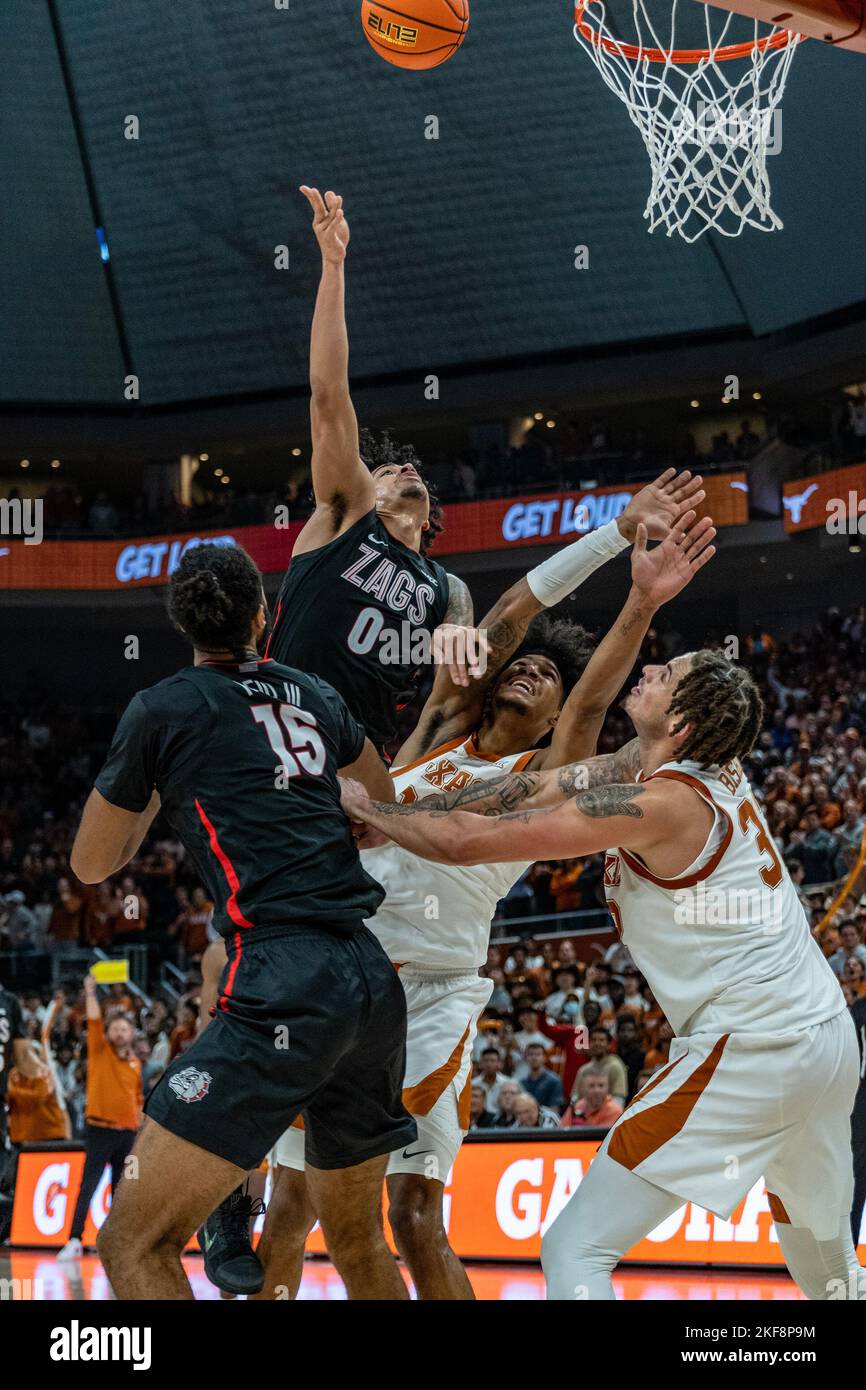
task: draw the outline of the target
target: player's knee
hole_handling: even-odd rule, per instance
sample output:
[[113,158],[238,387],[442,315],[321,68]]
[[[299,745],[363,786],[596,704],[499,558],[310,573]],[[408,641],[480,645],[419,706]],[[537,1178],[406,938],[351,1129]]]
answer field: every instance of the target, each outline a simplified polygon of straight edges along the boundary
[[381,1208],[368,1210],[364,1209],[335,1210],[320,1213],[320,1219],[328,1250],[336,1263],[351,1264],[365,1260],[371,1251],[385,1242],[381,1219]]
[[598,1275],[610,1271],[615,1263],[615,1256],[607,1257],[591,1239],[589,1231],[584,1229],[582,1222],[567,1223],[558,1218],[541,1239],[541,1262],[547,1286],[549,1300],[577,1300],[589,1297],[589,1289]]
[[96,1242],[97,1253],[106,1272],[110,1275],[116,1263],[116,1259],[122,1248],[122,1242],[115,1235],[115,1224],[109,1215],[97,1233]]
[[275,1167],[272,1193],[265,1222],[267,1228],[287,1239],[299,1238],[304,1241],[315,1222],[315,1213],[307,1192],[304,1172],[280,1166]]
[[436,1240],[445,1238],[438,1185],[425,1179],[421,1179],[416,1183],[402,1185],[391,1195],[388,1217],[396,1242],[400,1248],[409,1250],[421,1246],[427,1247]]
[[98,1255],[109,1276],[137,1266],[145,1259],[156,1256],[162,1259],[180,1258],[186,1243],[187,1236],[181,1231],[161,1232],[157,1235],[150,1235],[136,1224],[126,1221],[122,1215],[111,1212],[98,1232],[96,1244]]
[[556,1223],[556,1221],[542,1237],[541,1246],[541,1262],[543,1271],[548,1282],[555,1276],[561,1265],[566,1248],[561,1233],[557,1232]]

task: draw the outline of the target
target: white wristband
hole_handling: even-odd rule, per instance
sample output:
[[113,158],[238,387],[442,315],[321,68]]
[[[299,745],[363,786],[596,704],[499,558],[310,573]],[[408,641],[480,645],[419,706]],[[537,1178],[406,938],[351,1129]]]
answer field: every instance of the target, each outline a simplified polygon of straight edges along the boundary
[[554,606],[572,593],[599,567],[626,549],[631,543],[623,537],[615,521],[612,521],[563,548],[527,573],[526,579],[532,593],[544,607]]

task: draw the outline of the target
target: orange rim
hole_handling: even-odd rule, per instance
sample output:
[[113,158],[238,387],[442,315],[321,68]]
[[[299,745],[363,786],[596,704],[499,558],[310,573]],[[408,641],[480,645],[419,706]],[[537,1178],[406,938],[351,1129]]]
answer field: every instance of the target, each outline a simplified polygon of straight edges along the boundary
[[781,30],[754,41],[728,45],[717,49],[678,49],[666,50],[617,42],[600,34],[583,17],[595,0],[578,0],[575,9],[575,23],[580,33],[588,42],[605,49],[608,53],[621,55],[630,60],[663,63],[670,61],[684,65],[695,64],[708,59],[721,62],[748,57],[756,50],[761,53],[786,47],[793,41],[803,36],[787,30]]

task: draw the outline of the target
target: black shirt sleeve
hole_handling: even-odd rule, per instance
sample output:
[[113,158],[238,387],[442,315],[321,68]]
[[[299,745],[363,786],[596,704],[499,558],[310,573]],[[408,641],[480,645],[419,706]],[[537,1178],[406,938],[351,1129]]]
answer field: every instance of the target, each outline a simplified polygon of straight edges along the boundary
[[317,677],[312,676],[334,719],[335,727],[335,742],[337,750],[337,768],[343,768],[354,762],[361,754],[366,736],[364,728],[352,715],[342,697],[333,686]]
[[12,993],[6,995],[10,1032],[10,1039],[15,1040],[24,1039],[26,1035],[20,1002]]
[[138,693],[130,702],[119,723],[106,761],[95,782],[96,789],[111,804],[132,812],[141,812],[147,807],[155,786],[157,768],[158,740],[144,700]]

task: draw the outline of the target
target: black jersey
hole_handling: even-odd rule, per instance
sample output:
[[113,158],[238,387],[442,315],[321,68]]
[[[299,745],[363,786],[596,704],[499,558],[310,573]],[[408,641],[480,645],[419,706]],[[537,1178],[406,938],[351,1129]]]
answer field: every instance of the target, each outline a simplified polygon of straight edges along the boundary
[[444,619],[449,599],[448,576],[444,568],[395,540],[373,509],[341,535],[315,550],[293,558],[281,587],[268,653],[280,661],[314,672],[337,688],[376,746],[380,749],[397,735],[397,706],[411,696],[413,681],[422,663],[429,658],[424,641]]
[[[13,1045],[14,1041],[25,1037],[21,1008],[18,999],[12,994],[0,986],[0,1104],[5,1097],[9,1071],[13,1065]],[[2,1117],[0,1117],[0,1133],[2,1133]]]
[[214,924],[224,937],[259,927],[317,926],[343,933],[359,930],[363,918],[375,913],[385,893],[363,868],[340,802],[336,771],[356,760],[364,746],[364,732],[336,691],[316,677],[270,660],[192,666],[135,696],[122,716],[106,763],[96,781],[96,789],[112,804],[140,813],[156,788],[167,818],[194,859],[215,907]]

